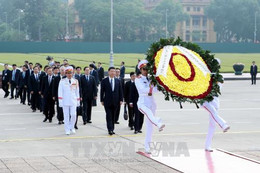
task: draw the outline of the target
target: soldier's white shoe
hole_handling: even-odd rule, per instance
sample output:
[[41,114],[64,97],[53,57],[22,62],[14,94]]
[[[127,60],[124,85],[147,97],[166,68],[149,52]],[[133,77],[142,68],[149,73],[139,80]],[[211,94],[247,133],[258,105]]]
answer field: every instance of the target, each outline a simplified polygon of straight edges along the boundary
[[69,135],[70,135],[70,132],[67,132],[64,134]]
[[147,154],[151,154],[151,153],[150,149],[145,149],[145,153]]
[[226,125],[223,127],[223,131],[224,133],[227,132],[230,128],[230,126]]
[[77,130],[73,129],[70,131],[74,134],[77,132],[75,131]]
[[165,126],[165,124],[160,123],[158,126],[159,132],[163,131],[163,129]]

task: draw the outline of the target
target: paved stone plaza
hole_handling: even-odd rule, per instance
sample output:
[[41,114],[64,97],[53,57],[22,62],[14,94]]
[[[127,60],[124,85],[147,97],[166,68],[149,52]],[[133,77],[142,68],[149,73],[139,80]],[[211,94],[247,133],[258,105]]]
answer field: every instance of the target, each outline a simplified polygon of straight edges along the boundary
[[[0,91],[0,108],[0,172],[111,172],[178,172],[170,168],[161,164],[139,155],[136,152],[143,149],[144,133],[136,135],[127,127],[127,121],[123,120],[122,109],[121,110],[120,124],[116,125],[115,132],[117,134],[111,137],[107,134],[104,109],[98,101],[98,107],[93,108],[92,122],[94,123],[83,126],[81,116],[78,125],[79,129],[75,135],[66,136],[64,130],[63,126],[58,125],[55,117],[53,123],[43,123],[44,116],[41,112],[32,113],[31,109],[27,106],[19,104],[20,100],[3,99],[3,91]],[[220,128],[217,128],[213,143],[213,148],[218,148],[232,152],[260,161],[260,85],[250,85],[250,81],[226,81],[222,93],[220,107],[220,115],[231,125],[231,130],[225,134],[222,133]],[[173,147],[162,148],[162,150],[168,149],[177,155],[174,157],[184,157],[184,155],[178,155],[178,147],[183,147],[187,149],[186,153],[191,149],[203,149],[208,125],[208,113],[203,109],[196,109],[196,106],[192,104],[184,104],[181,111],[178,103],[168,102],[164,101],[163,95],[160,93],[156,95],[158,107],[157,116],[161,117],[167,126],[164,131],[159,133],[155,128],[154,131],[153,141]],[[143,130],[145,133],[145,124]]]

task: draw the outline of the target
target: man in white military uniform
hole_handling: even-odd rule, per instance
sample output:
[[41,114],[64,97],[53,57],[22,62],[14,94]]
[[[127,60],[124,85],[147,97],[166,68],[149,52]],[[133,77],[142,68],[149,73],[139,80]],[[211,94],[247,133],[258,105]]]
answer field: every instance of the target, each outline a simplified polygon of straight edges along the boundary
[[153,125],[154,125],[160,130],[158,131],[162,131],[165,126],[161,121],[160,117],[155,117],[156,107],[155,98],[154,100],[153,93],[157,91],[157,87],[152,85],[148,78],[148,71],[146,67],[146,66],[148,62],[147,60],[143,60],[139,62],[138,67],[140,70],[142,74],[140,77],[135,80],[135,84],[139,95],[139,98],[137,104],[139,110],[145,115],[146,115],[146,127],[145,148],[145,152],[149,154],[150,153],[150,146],[152,135]]
[[65,133],[69,136],[71,132],[75,134],[75,130],[74,126],[76,121],[76,109],[80,104],[79,85],[78,80],[73,78],[72,79],[73,73],[73,69],[71,66],[67,66],[65,71],[66,75],[67,78],[61,79],[60,83],[59,84],[58,92],[59,106],[63,108],[64,120]]
[[[212,148],[211,150],[211,145],[214,132],[216,127],[216,123],[220,126],[224,133],[228,131],[230,128],[229,124],[228,126],[225,120],[221,118],[218,114],[219,106],[219,97],[214,97],[214,98],[212,101],[203,103],[203,108],[204,108],[208,111],[210,116],[209,117],[209,124],[208,133],[206,139],[205,147],[205,151],[209,152],[213,152]],[[221,91],[221,89],[223,84],[219,82],[218,83]],[[220,62],[221,63],[219,59],[216,59],[218,62],[220,66]]]

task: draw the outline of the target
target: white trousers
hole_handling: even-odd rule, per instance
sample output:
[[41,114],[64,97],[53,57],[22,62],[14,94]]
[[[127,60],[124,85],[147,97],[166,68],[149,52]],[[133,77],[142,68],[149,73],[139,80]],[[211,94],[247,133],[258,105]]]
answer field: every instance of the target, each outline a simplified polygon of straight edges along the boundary
[[76,123],[76,106],[63,106],[64,122],[64,126],[66,134],[68,132],[70,132],[70,130],[74,129],[75,121]]
[[203,105],[203,106],[209,113],[209,124],[208,133],[206,138],[205,147],[207,149],[209,149],[211,146],[212,141],[216,126],[216,122],[222,129],[226,126],[226,121],[223,119],[218,115],[219,105],[219,100],[216,96],[213,101],[209,102],[205,102]]
[[145,115],[146,119],[146,130],[145,145],[145,149],[146,151],[150,150],[150,144],[152,139],[153,125],[157,126],[161,123],[161,119],[159,117],[155,117],[156,108],[156,104],[152,104],[152,105],[145,106],[147,105],[141,105],[139,108],[140,112],[141,112]]

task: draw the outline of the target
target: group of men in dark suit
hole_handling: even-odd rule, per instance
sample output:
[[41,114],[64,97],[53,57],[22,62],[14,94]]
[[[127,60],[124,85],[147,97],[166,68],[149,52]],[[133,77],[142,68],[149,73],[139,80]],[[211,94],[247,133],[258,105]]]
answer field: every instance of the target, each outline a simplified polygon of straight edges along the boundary
[[[137,107],[138,95],[134,82],[135,76],[134,72],[130,73],[131,80],[125,83],[125,71],[124,62],[121,63],[121,67],[119,68],[110,67],[108,71],[108,77],[104,79],[104,70],[101,63],[99,61],[97,68],[94,63],[84,68],[84,73],[82,74],[81,67],[76,67],[72,65],[74,73],[73,77],[78,80],[80,88],[80,92],[82,112],[81,113],[84,125],[91,123],[92,107],[97,105],[96,104],[99,83],[101,83],[100,100],[105,109],[106,113],[107,128],[110,135],[114,135],[114,124],[119,124],[120,108],[124,100],[128,109],[129,119],[128,125],[131,130],[135,130],[135,133],[141,133],[143,121],[143,114],[140,113]],[[36,63],[34,67],[33,64],[26,62],[20,71],[14,63],[12,66],[13,70],[9,70],[8,64],[5,64],[5,68],[2,73],[2,87],[5,93],[4,97],[6,98],[11,93],[11,99],[20,97],[22,105],[27,101],[33,112],[40,110],[45,116],[43,122],[49,121],[51,123],[56,111],[57,113],[58,124],[64,124],[63,111],[61,107],[59,107],[58,96],[58,87],[61,80],[66,77],[65,74],[65,68],[69,65],[67,61],[61,66],[48,66],[47,64],[42,72],[42,64]],[[75,128],[78,129],[76,120]],[[11,86],[11,92],[9,90],[9,86]]]

